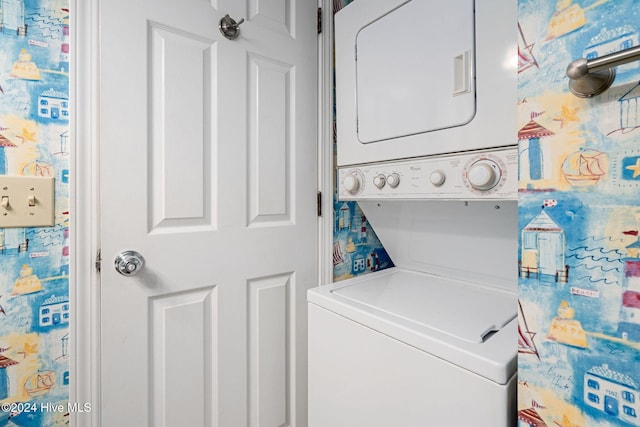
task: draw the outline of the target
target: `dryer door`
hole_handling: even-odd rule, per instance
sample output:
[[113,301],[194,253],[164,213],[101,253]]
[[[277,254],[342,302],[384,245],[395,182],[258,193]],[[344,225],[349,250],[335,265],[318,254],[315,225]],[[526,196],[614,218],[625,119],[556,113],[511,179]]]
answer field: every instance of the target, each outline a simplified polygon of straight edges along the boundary
[[478,2],[471,0],[361,0],[352,2],[335,15],[336,106],[337,164],[343,166],[513,146],[517,143],[516,114],[517,42],[513,27],[517,19],[517,2],[502,0]]
[[358,138],[361,143],[370,143],[467,124],[475,116],[474,52],[474,0],[452,0],[437,3],[420,0],[412,0],[384,15],[360,29],[356,37],[356,50],[357,126]]

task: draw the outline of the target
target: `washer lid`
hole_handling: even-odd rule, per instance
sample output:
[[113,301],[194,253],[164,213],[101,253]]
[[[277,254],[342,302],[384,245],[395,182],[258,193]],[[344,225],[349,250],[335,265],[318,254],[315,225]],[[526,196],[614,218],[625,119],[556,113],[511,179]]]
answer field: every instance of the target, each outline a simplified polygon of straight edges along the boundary
[[517,371],[517,293],[426,273],[394,267],[382,271],[311,289],[307,293],[309,302],[396,340],[500,384],[506,384]]
[[390,316],[410,322],[419,328],[429,328],[462,340],[474,343],[481,343],[500,330],[517,316],[515,296],[511,293],[499,291],[495,289],[433,275],[426,280],[424,274],[407,272],[402,274],[386,275],[361,287],[356,283],[330,291],[337,296],[363,305]]

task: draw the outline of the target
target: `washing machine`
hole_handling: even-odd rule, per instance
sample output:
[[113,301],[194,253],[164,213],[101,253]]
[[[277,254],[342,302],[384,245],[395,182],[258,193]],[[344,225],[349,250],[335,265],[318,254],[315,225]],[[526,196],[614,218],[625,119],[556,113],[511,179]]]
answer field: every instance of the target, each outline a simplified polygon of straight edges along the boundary
[[[355,0],[335,15],[337,147],[337,192],[339,200],[356,200],[393,261],[396,267],[308,290],[309,335],[309,427],[459,427],[514,427],[516,423],[517,343],[517,277],[518,271],[516,86],[517,72],[517,1]],[[344,247],[344,262],[349,262],[349,254]]]
[[368,221],[374,226],[396,266],[389,269],[315,288],[308,291],[309,365],[309,427],[445,426],[512,427],[516,422],[517,340],[517,297],[514,287],[517,250],[513,235],[517,233],[517,207],[515,201],[361,201]]

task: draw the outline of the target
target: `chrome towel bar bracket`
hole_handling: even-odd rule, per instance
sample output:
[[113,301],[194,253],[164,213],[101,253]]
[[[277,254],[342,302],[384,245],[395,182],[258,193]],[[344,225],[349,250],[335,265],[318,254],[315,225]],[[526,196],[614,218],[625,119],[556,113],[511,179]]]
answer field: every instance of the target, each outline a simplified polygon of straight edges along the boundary
[[595,96],[600,94],[609,88],[612,84],[616,75],[614,67],[640,59],[640,46],[630,48],[600,57],[591,59],[580,58],[570,63],[566,70],[566,74],[569,78],[569,88],[572,93],[578,97],[587,98]]

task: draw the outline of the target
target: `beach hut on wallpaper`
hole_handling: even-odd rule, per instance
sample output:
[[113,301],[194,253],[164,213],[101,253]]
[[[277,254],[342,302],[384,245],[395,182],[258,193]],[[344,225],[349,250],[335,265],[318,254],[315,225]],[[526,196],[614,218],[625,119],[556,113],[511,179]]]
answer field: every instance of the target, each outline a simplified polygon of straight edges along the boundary
[[547,427],[547,425],[542,419],[538,413],[534,408],[527,408],[529,409],[520,410],[518,413],[518,427]]
[[27,34],[27,26],[25,23],[25,4],[24,0],[0,0],[0,31],[5,34],[25,37]]
[[638,416],[640,413],[640,389],[638,383],[630,376],[623,373],[612,370],[606,363],[600,366],[595,366],[588,370],[584,377],[584,402],[591,407],[609,416],[614,420],[620,420],[633,425],[638,425]]
[[568,268],[565,264],[565,232],[549,215],[543,206],[541,212],[530,221],[521,231],[521,276],[527,278],[534,278],[547,281],[566,282],[568,275]]
[[625,131],[633,130],[640,127],[640,82],[627,92],[619,99],[620,115],[620,130]]
[[[541,138],[554,135],[554,132],[547,129],[534,120],[537,117],[543,113],[538,113],[532,112],[530,121],[522,128],[518,131],[518,140],[521,141],[520,146],[520,173],[522,178],[534,180],[539,180],[544,178],[544,167],[543,150],[541,146]],[[525,147],[525,140],[527,145]]]

